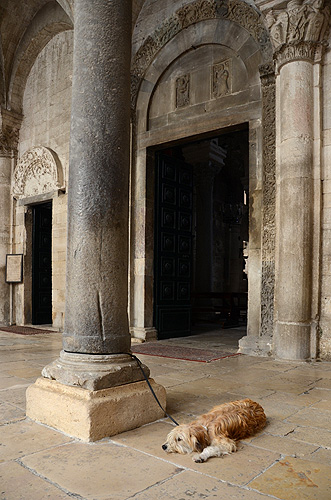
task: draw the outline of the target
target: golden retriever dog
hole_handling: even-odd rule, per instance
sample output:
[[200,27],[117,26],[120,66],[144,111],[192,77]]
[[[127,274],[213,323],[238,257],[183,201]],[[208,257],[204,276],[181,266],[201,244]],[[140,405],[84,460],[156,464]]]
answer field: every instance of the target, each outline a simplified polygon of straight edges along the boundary
[[209,412],[199,417],[190,424],[183,424],[176,427],[168,434],[166,443],[161,446],[168,453],[176,453],[185,454],[196,452],[192,459],[196,462],[205,462],[208,458],[226,455],[236,451],[238,441],[252,435],[263,428],[266,423],[266,417],[263,408],[257,403],[249,399],[245,399],[223,404],[215,407]]

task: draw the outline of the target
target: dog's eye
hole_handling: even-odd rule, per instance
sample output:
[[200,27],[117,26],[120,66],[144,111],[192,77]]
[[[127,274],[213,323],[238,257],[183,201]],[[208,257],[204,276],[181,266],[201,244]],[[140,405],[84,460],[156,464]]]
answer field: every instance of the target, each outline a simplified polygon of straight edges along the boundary
[[179,437],[178,436],[177,441],[182,441],[182,439],[183,438]]

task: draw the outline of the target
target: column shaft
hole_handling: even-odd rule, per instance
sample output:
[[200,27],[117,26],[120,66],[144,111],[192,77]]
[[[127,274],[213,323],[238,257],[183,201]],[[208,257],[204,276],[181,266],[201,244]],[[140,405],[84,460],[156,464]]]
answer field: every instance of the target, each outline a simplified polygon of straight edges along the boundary
[[12,158],[8,155],[1,155],[0,151],[0,324],[9,324],[10,318],[10,287],[5,281],[6,254],[9,253],[10,242],[11,206],[10,190],[11,170],[11,164]]
[[131,11],[131,0],[75,0],[74,62],[70,148],[70,170],[69,174],[66,306],[64,336],[64,350],[70,352],[97,354],[127,352],[130,347],[130,339],[127,316],[128,206],[130,95]]
[[279,200],[277,265],[275,303],[275,309],[277,313],[275,346],[277,357],[292,359],[307,359],[310,355],[310,339],[312,274],[313,174],[313,105],[313,63],[306,61],[292,61],[281,68],[279,78],[281,102],[279,131],[280,135],[278,181],[278,192]]

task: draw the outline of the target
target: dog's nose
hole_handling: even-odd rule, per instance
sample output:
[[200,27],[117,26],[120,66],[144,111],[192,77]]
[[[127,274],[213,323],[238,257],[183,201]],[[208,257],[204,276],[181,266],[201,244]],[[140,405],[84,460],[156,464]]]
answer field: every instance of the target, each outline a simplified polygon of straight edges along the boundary
[[162,447],[163,450],[166,450],[167,449],[167,445],[165,444],[163,444]]

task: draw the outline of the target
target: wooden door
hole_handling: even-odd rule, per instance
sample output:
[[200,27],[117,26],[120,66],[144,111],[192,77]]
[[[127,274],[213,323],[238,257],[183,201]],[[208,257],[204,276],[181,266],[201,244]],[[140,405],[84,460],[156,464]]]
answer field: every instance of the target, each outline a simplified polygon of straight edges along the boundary
[[158,152],[156,159],[155,221],[154,270],[155,274],[154,289],[154,312],[155,326],[158,331],[158,339],[188,335],[191,328],[191,286],[192,264],[192,223],[193,201],[193,176],[192,167],[177,159]]
[[32,324],[52,324],[52,271],[51,264],[52,260],[51,256],[52,242],[52,203],[48,202],[33,207],[32,255]]

